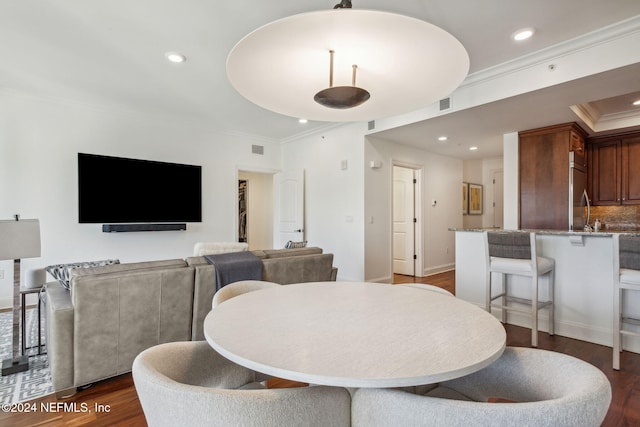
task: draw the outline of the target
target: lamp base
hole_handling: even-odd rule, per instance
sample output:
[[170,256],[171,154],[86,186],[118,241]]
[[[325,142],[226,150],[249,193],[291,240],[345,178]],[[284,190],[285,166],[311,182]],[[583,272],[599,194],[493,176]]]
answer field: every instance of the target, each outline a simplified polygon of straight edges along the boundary
[[27,371],[29,368],[29,360],[27,355],[20,357],[16,359],[7,359],[3,360],[2,365],[2,376],[6,376],[20,372]]

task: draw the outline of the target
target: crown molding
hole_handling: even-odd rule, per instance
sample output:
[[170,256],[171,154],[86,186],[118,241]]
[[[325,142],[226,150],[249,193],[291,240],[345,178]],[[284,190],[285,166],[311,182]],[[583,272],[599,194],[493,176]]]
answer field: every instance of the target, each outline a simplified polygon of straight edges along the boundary
[[640,14],[622,21],[596,30],[591,32],[565,41],[557,44],[503,63],[468,75],[459,88],[477,85],[490,80],[498,79],[504,76],[562,57],[605,43],[640,32]]
[[293,142],[298,141],[305,138],[314,136],[338,128],[353,124],[353,122],[327,122],[327,124],[307,130],[297,134],[284,138],[280,140],[280,144],[285,144]]

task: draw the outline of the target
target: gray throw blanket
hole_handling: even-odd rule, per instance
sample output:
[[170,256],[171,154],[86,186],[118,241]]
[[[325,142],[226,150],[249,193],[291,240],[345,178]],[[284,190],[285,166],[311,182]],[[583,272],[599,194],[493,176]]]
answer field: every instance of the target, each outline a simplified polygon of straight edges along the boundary
[[246,251],[235,252],[211,255],[204,255],[207,262],[215,267],[216,279],[216,291],[226,285],[237,281],[246,280],[262,280],[262,262],[253,253]]

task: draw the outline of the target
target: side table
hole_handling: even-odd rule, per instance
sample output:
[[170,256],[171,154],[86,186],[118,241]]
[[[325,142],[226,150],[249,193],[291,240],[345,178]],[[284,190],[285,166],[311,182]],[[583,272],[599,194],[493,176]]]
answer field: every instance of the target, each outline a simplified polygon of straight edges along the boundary
[[[36,287],[32,288],[20,288],[21,304],[21,339],[22,337],[21,353],[24,357],[28,349],[35,348],[36,346],[27,347],[26,338],[26,296],[29,294],[39,293],[44,290],[44,287]],[[41,319],[41,311],[42,301],[38,295],[37,309],[38,331],[38,344],[37,346],[38,350],[37,355],[41,355],[43,346],[42,342]]]

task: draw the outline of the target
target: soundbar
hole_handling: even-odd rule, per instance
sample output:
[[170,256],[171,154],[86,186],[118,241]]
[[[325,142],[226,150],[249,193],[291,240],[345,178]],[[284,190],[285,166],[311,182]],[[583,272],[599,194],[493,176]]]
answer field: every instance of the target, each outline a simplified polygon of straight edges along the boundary
[[154,231],[182,231],[186,230],[186,223],[155,224],[149,223],[144,223],[142,224],[103,224],[102,229],[103,232],[131,232]]

